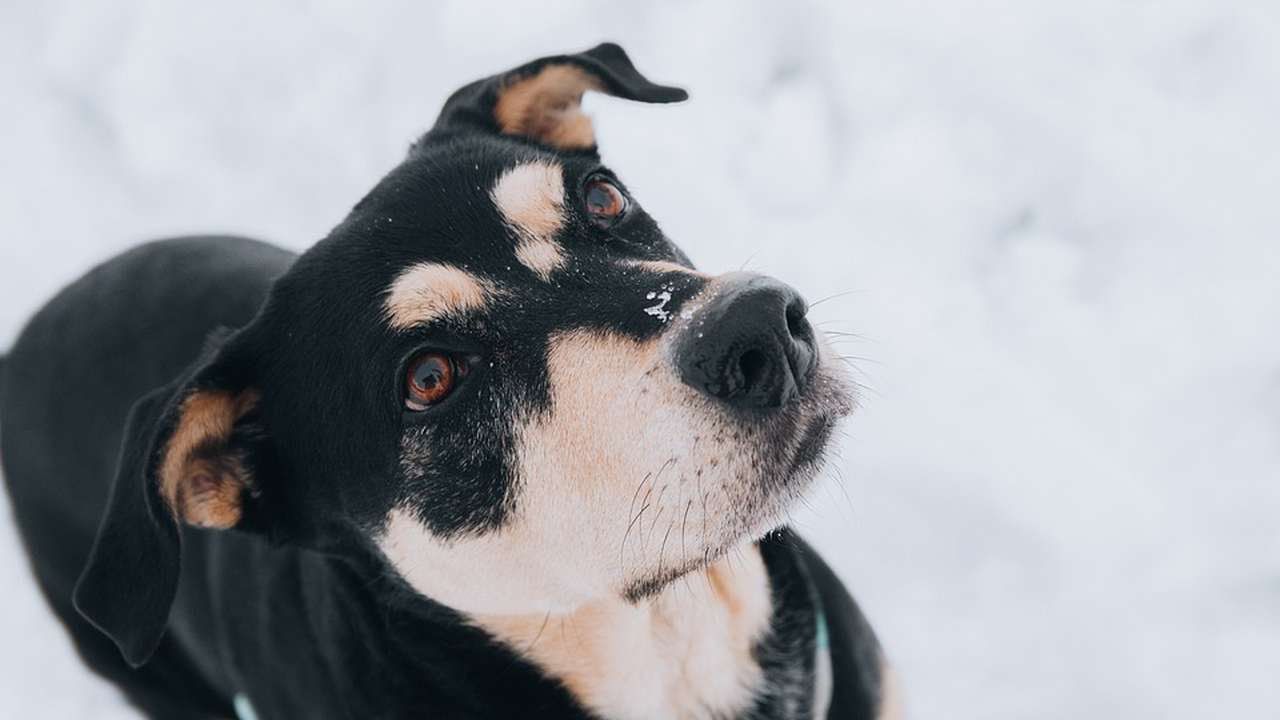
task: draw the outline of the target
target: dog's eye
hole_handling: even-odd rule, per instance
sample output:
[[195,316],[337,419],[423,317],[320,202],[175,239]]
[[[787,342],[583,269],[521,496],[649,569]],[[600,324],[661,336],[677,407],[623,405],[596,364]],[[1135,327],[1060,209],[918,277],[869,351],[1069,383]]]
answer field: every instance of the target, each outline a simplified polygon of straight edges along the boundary
[[408,366],[405,379],[405,405],[410,411],[421,412],[439,403],[448,397],[467,373],[468,368],[466,362],[460,362],[448,354],[436,351],[428,351],[415,356]]
[[584,189],[585,208],[588,215],[596,224],[603,226],[611,225],[624,214],[627,208],[627,201],[626,197],[617,186],[605,178],[598,177],[588,181]]

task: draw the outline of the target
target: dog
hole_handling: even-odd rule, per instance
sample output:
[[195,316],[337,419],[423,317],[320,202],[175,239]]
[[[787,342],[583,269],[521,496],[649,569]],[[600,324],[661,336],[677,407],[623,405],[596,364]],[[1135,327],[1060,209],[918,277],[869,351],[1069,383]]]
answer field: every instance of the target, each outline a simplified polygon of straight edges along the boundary
[[854,393],[796,290],[774,279],[749,273],[705,274],[694,267],[600,159],[591,121],[579,108],[586,90],[651,104],[683,101],[685,91],[646,80],[619,46],[606,43],[585,52],[547,57],[462,87],[449,98],[434,125],[328,236],[300,255],[242,237],[186,237],[146,244],[106,261],[59,293],[28,323],[3,363],[2,465],[16,521],[40,588],[86,664],[153,718],[600,718],[877,718],[894,704],[880,646],[862,613],[822,558],[784,525],[786,511],[817,475],[834,426],[855,407]]

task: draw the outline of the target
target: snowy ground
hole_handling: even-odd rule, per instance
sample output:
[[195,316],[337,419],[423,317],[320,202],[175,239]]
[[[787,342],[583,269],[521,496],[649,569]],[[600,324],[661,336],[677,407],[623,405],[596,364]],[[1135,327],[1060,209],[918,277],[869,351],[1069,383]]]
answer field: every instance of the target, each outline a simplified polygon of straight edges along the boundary
[[[129,2],[4,4],[0,21],[0,349],[46,296],[94,262],[144,238],[191,231],[241,231],[301,249],[322,235],[399,156],[456,85],[536,56],[618,39],[652,78],[687,85],[694,99],[682,107],[654,108],[592,98],[605,158],[702,267],[716,271],[746,266],[790,280],[813,299],[844,293],[814,308],[824,328],[861,334],[844,345],[869,389],[830,479],[795,520],[822,547],[865,606],[902,676],[913,718],[1272,717],[1280,705],[1280,149],[1280,3],[1066,0],[1051,2],[746,3],[718,0],[631,5],[555,0],[503,11],[487,3],[195,3]],[[5,507],[0,512],[0,717],[130,717],[113,692],[83,672],[32,589]]]

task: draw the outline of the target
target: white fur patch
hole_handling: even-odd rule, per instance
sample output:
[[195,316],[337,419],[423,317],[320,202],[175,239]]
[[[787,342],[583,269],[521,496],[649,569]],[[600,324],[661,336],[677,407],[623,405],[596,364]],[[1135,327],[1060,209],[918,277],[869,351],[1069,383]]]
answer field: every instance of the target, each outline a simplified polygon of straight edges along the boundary
[[769,582],[763,561],[756,547],[747,545],[712,565],[677,582],[657,596],[634,604],[615,597],[590,602],[567,614],[520,616],[473,616],[473,621],[565,684],[581,702],[601,716],[618,720],[661,718],[688,720],[736,716],[751,704],[763,677],[751,649],[769,625],[772,609]]
[[562,168],[557,164],[546,162],[534,162],[517,166],[505,172],[496,183],[491,193],[492,200],[507,222],[516,232],[519,238],[516,254],[520,262],[545,280],[565,262],[563,250],[554,240],[564,223],[564,193]]
[[494,293],[494,289],[490,283],[452,265],[426,262],[411,266],[400,274],[388,289],[384,303],[385,311],[392,328],[404,329],[428,323],[445,316],[480,310]]
[[518,474],[525,486],[517,504],[527,521],[544,525],[545,547],[552,556],[578,558],[573,571],[604,593],[616,594],[645,579],[697,563],[750,533],[740,511],[760,490],[749,482],[752,458],[728,438],[735,429],[697,393],[674,377],[663,341],[638,342],[619,336],[577,331],[552,337],[547,358],[552,404],[550,412],[531,418],[517,429]]
[[451,540],[442,540],[432,533],[406,510],[394,509],[378,546],[408,583],[420,593],[455,609],[470,613],[509,614],[568,611],[593,597],[598,590],[585,581],[579,582],[562,558],[546,553],[546,541],[534,527],[516,521],[501,530],[478,536],[468,535]]

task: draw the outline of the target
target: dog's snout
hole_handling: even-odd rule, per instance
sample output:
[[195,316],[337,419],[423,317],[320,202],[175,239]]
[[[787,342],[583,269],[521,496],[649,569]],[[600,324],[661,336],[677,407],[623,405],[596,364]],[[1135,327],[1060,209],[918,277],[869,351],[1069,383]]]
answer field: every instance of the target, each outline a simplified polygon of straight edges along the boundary
[[789,286],[771,278],[755,275],[725,279],[727,286],[697,314],[697,320],[686,328],[675,349],[675,361],[682,380],[699,391],[736,407],[762,409],[781,407],[803,390],[816,362],[814,331],[806,318],[807,305],[797,292]]

